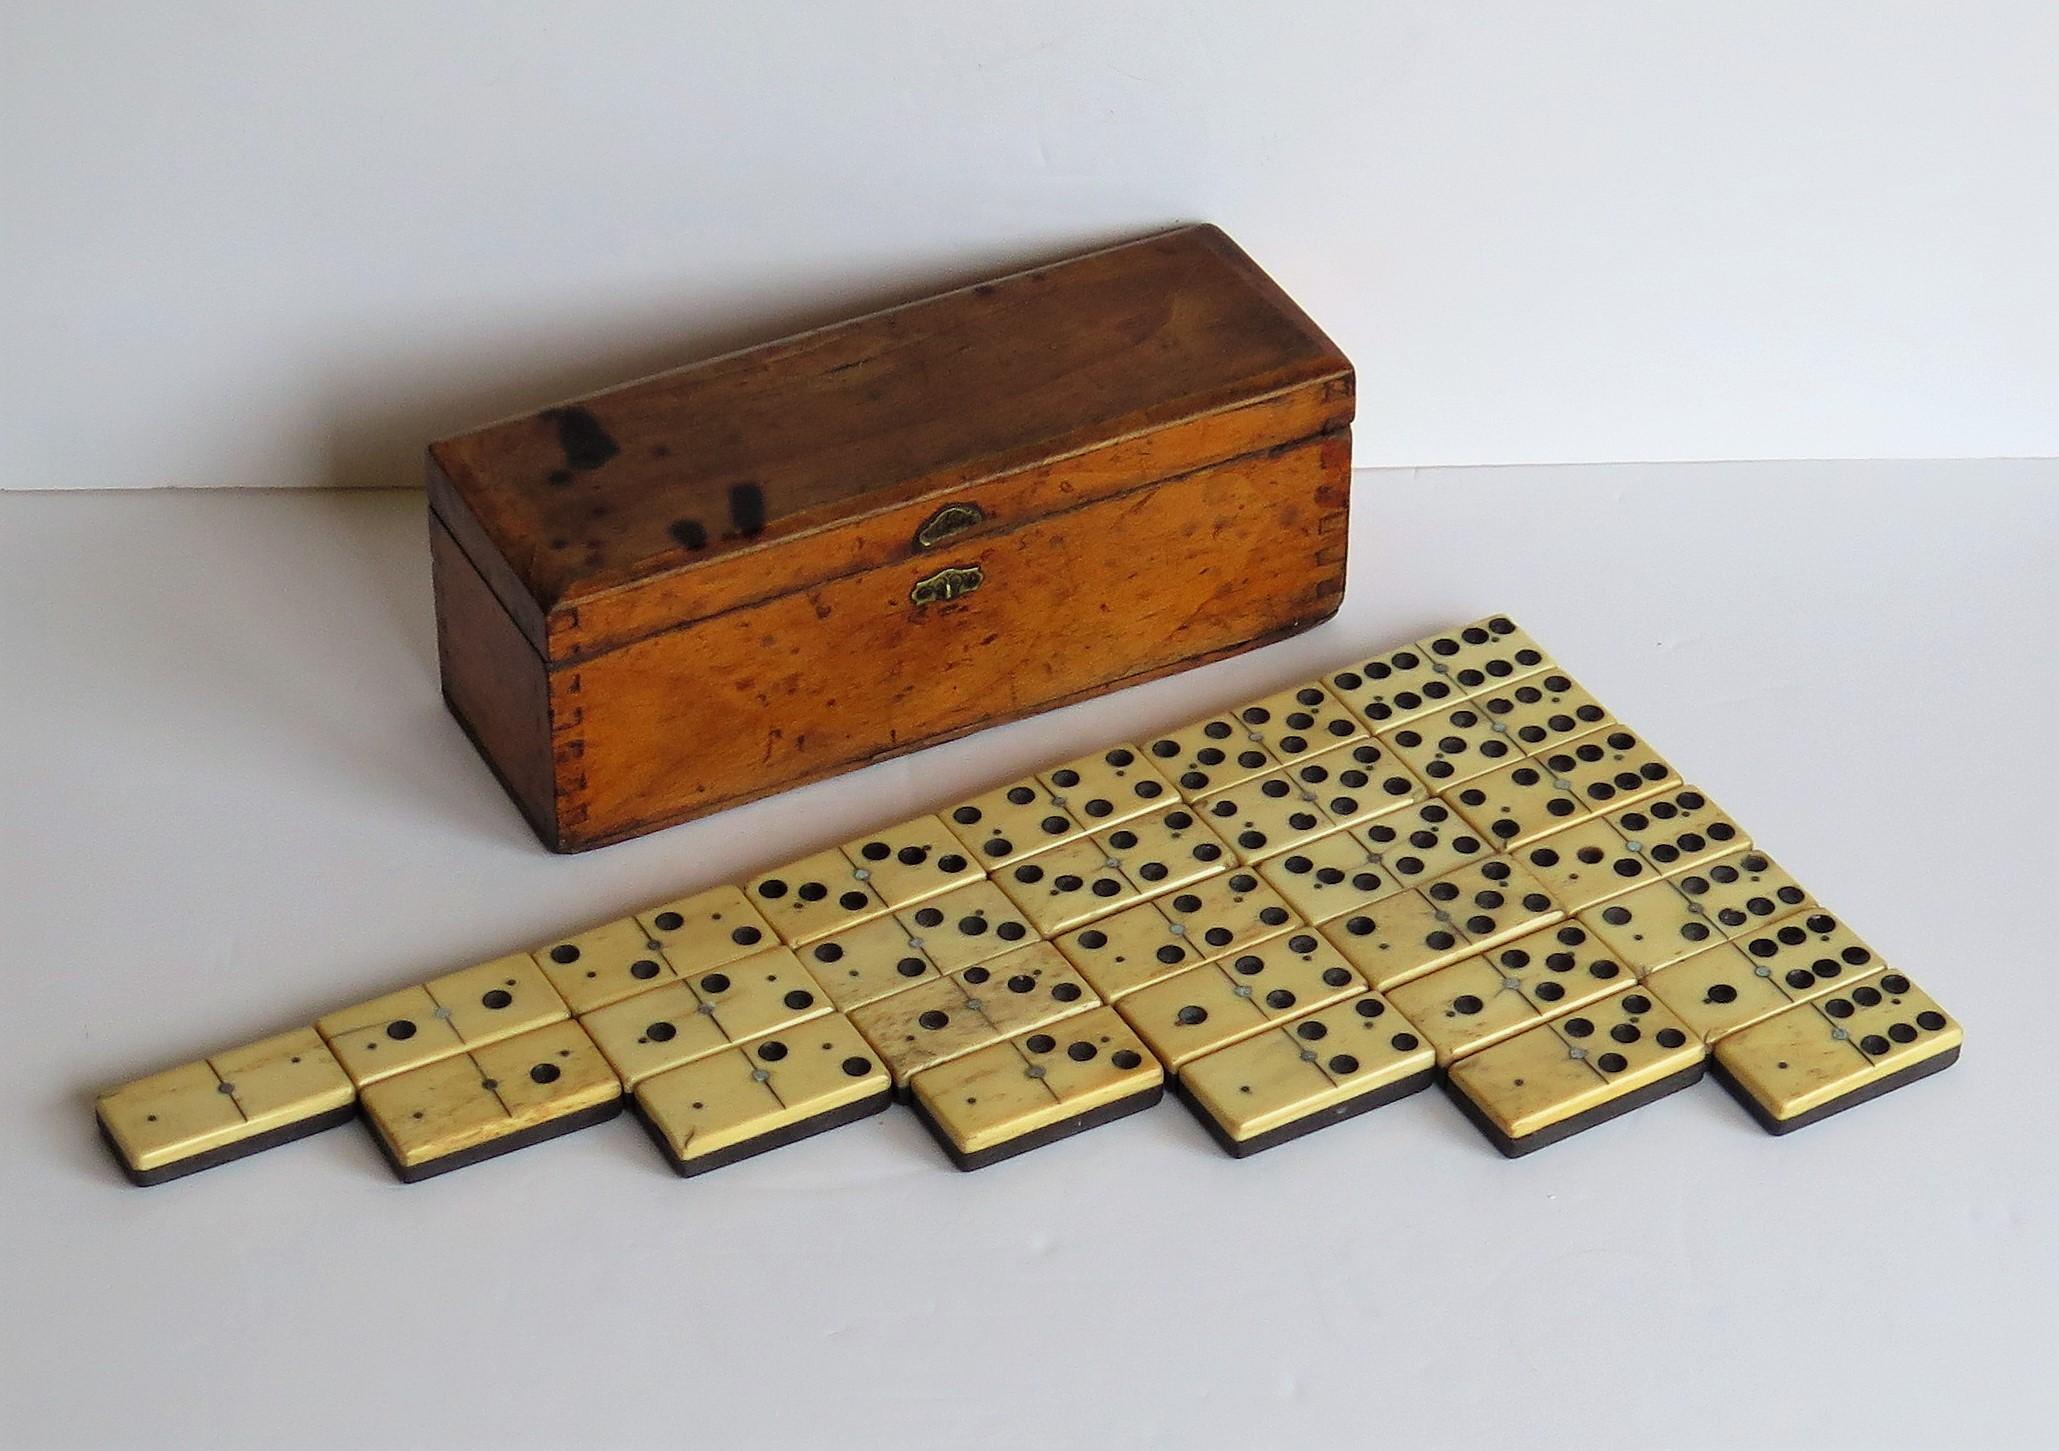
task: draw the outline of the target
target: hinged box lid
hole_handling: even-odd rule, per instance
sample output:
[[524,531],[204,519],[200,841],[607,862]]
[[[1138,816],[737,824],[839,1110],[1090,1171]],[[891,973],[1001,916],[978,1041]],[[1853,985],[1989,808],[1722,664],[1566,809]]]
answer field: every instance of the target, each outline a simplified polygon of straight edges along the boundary
[[1192,225],[698,363],[431,445],[430,504],[533,646],[551,663],[583,657],[654,632],[942,544],[1348,424],[1353,410],[1349,361],[1219,228]]

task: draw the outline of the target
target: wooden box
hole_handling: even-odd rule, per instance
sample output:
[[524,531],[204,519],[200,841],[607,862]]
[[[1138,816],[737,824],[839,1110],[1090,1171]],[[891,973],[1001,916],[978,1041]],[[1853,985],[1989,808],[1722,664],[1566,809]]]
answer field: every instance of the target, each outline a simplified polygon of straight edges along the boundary
[[446,701],[548,846],[565,851],[601,845],[1287,635],[1329,617],[1343,594],[1353,373],[1346,358],[1222,231],[1198,225],[1124,244],[714,359],[431,445],[427,466],[440,659]]

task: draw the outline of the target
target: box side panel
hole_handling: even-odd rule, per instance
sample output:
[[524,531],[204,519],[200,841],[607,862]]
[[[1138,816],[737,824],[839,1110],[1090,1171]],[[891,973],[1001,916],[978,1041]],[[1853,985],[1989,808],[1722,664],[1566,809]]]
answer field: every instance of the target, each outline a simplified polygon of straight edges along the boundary
[[549,658],[557,664],[595,655],[653,632],[928,552],[914,541],[923,524],[951,505],[976,507],[981,521],[935,547],[942,553],[974,546],[980,538],[1020,528],[1029,521],[1272,446],[1346,428],[1355,408],[1353,377],[1348,374],[998,475],[746,551],[657,572],[630,585],[557,608],[545,623]]
[[500,552],[454,488],[432,453],[426,460],[425,477],[431,518],[441,524],[464,557],[468,559],[539,656],[548,656],[545,614],[523,585],[518,574]]
[[440,673],[446,704],[546,844],[557,845],[557,790],[554,776],[550,726],[549,686],[541,659],[441,521],[432,512],[429,523]]
[[[576,743],[577,775],[564,781],[563,846],[599,845],[1246,648],[1320,622],[1342,601],[1349,434],[1341,431],[1243,458],[1038,519],[1021,527],[661,633],[550,674],[560,722],[577,712],[577,730],[561,729],[560,758]],[[910,592],[945,569],[978,573],[978,587],[955,598],[917,604]]]

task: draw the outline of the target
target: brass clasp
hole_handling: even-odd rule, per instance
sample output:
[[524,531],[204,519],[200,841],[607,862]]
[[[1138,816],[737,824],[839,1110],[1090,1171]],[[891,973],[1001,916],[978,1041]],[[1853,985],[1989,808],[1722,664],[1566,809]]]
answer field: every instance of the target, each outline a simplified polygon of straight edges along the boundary
[[985,512],[979,505],[970,503],[951,503],[937,510],[916,532],[914,542],[916,549],[932,548],[944,541],[977,527],[986,521]]
[[910,591],[909,597],[912,604],[918,607],[955,600],[980,588],[984,578],[981,566],[974,564],[967,566],[950,566],[915,582]]

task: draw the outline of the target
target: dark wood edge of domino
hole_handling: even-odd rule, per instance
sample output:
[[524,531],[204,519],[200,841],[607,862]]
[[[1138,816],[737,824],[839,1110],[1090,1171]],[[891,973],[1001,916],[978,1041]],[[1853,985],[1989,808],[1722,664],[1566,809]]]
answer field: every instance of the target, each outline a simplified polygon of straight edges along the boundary
[[1896,1071],[1860,1089],[1791,1118],[1781,1119],[1774,1116],[1717,1060],[1714,1065],[1716,1078],[1768,1133],[1777,1136],[1785,1135],[1855,1107],[1943,1070],[1957,1061],[1961,1050],[1959,1045],[1948,1051]]
[[644,1110],[641,1100],[635,1101],[636,1114],[671,1167],[682,1178],[695,1177],[883,1112],[892,1103],[893,1090],[888,1086],[877,1093],[809,1117],[768,1134],[704,1155],[682,1160],[673,1151],[665,1133]]
[[1519,1158],[1699,1083],[1706,1072],[1709,1060],[1706,1056],[1689,1067],[1594,1108],[1520,1138],[1512,1138],[1503,1133],[1456,1083],[1447,1078],[1445,1085],[1449,1097],[1505,1158]]
[[611,1120],[621,1113],[623,1099],[620,1095],[606,1102],[520,1130],[512,1134],[413,1165],[404,1165],[381,1134],[374,1131],[373,1136],[399,1179],[405,1183],[415,1183],[498,1157]]
[[358,1106],[355,1099],[348,1103],[306,1119],[282,1125],[234,1143],[223,1145],[154,1169],[138,1170],[131,1166],[105,1122],[95,1115],[99,1132],[128,1181],[140,1187],[157,1185],[240,1159],[345,1124],[358,1113]]
[[915,1113],[958,1170],[970,1172],[999,1163],[1157,1106],[1165,1094],[1162,1081],[1138,1093],[1132,1094],[1048,1125],[991,1148],[970,1152],[959,1149],[946,1131],[929,1113],[919,1098],[913,1101]]
[[1243,1140],[1233,1137],[1179,1079],[1174,1079],[1173,1092],[1191,1110],[1223,1150],[1234,1158],[1243,1159],[1427,1089],[1439,1072],[1433,1066],[1362,1095],[1334,1104],[1306,1117]]

